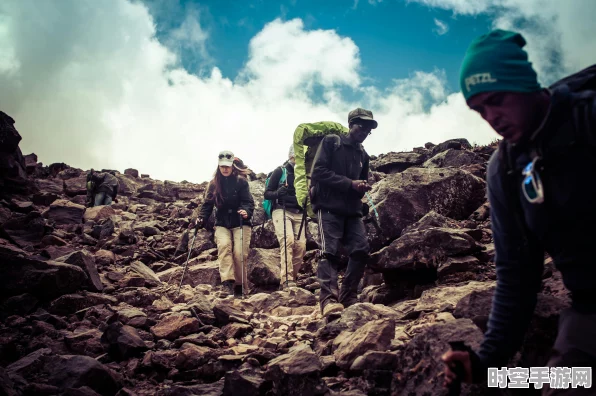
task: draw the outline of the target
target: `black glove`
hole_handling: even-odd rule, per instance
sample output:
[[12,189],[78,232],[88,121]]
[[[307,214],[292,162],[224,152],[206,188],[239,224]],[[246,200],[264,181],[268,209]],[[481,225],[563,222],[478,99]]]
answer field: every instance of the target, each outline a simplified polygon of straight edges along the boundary
[[362,206],[362,216],[365,217],[369,214],[369,209],[370,211],[369,205],[367,203],[363,203]]
[[188,230],[193,229],[199,230],[197,229],[203,228],[204,224],[204,219],[201,217],[199,217],[195,220],[190,222],[188,226]]
[[277,192],[277,196],[278,198],[282,198],[286,196],[288,192],[288,191],[286,186],[282,186],[278,188]]

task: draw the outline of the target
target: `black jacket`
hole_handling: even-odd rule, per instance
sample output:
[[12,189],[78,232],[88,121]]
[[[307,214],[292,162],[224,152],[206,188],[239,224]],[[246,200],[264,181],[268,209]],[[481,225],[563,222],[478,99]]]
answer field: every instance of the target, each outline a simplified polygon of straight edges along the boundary
[[314,211],[327,210],[338,215],[351,216],[362,216],[362,199],[365,193],[360,193],[352,188],[352,180],[367,180],[369,171],[369,157],[361,144],[354,143],[345,135],[327,135],[321,142],[317,150],[313,164],[311,177],[314,188],[313,207]]
[[[224,203],[216,208],[216,218],[215,225],[230,228],[235,228],[240,226],[240,215],[236,212],[243,208],[248,214],[248,218],[242,221],[243,225],[251,226],[251,220],[254,209],[254,200],[250,192],[248,182],[244,177],[234,175],[222,178]],[[212,181],[208,187],[205,201],[200,209],[199,216],[206,221],[210,216],[215,204],[215,198],[214,193],[215,189],[215,185]]]
[[[287,194],[283,199],[286,205],[286,209],[297,209],[302,210],[301,206],[297,203],[296,192],[294,185],[294,181],[295,177],[294,172],[294,168],[292,164],[287,161],[283,166],[286,170]],[[281,199],[278,200],[277,191],[280,186],[279,182],[282,176],[282,167],[280,166],[273,171],[270,177],[269,183],[264,194],[264,198],[272,201],[272,211],[282,207]]]
[[[491,210],[491,222],[496,253],[495,259],[497,282],[486,334],[478,355],[485,366],[500,367],[519,349],[535,308],[543,274],[544,253],[548,252],[561,272],[565,286],[571,291],[573,306],[580,311],[596,312],[596,264],[594,260],[594,250],[596,214],[594,173],[596,169],[596,158],[594,145],[581,143],[568,147],[567,143],[577,131],[576,125],[581,124],[589,128],[582,128],[592,133],[592,139],[596,138],[596,100],[590,103],[579,120],[577,106],[586,104],[577,101],[578,96],[563,90],[553,91],[549,112],[537,136],[551,147],[546,148],[543,168],[539,168],[538,173],[544,187],[544,202],[540,204],[530,204],[521,192],[522,170],[531,160],[528,145],[522,143],[512,147],[511,154],[516,179],[509,181],[503,161],[507,158],[499,150],[493,154],[487,170],[488,192]],[[518,222],[515,217],[516,205],[521,209]],[[519,224],[522,220],[528,232],[524,232]],[[527,246],[523,245],[524,233],[527,238]]]
[[95,194],[99,192],[104,192],[111,195],[112,199],[114,199],[117,197],[119,188],[119,183],[118,178],[113,175],[107,172],[101,172],[99,173],[95,173],[91,176],[91,180],[95,183],[95,187],[94,192]]

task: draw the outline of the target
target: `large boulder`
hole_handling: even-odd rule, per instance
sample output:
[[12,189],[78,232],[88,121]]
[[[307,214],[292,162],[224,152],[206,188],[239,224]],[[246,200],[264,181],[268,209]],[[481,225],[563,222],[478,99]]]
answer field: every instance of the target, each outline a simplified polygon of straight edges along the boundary
[[21,214],[12,214],[12,216],[1,224],[2,231],[17,245],[23,248],[27,246],[38,245],[41,241],[45,232],[45,220],[39,212],[34,211],[25,215]]
[[61,195],[64,191],[64,181],[60,179],[36,179],[34,183],[40,193],[52,193],[57,195]]
[[480,249],[473,238],[461,230],[431,227],[406,233],[378,252],[374,253],[369,261],[369,267],[374,270],[382,272],[387,271],[411,271],[436,269],[451,256],[466,255]]
[[68,196],[73,197],[77,195],[85,195],[87,191],[87,175],[82,175],[77,177],[68,179],[64,181],[64,188],[65,192]]
[[60,225],[69,224],[78,224],[82,223],[83,215],[85,211],[85,206],[74,203],[68,200],[57,200],[52,203],[48,212],[47,213],[48,219],[53,220],[56,224]]
[[319,394],[316,391],[320,385],[320,381],[322,366],[318,357],[309,346],[303,344],[299,344],[291,349],[289,353],[280,356],[272,360],[268,364],[265,378],[273,382],[273,394],[294,396]]
[[5,113],[0,111],[0,190],[4,193],[22,193],[27,191],[28,183],[25,159],[18,145],[21,139],[20,135],[14,126],[15,120]]
[[379,155],[376,159],[372,160],[370,166],[372,170],[389,174],[402,172],[411,167],[421,165],[426,157],[422,154],[411,152],[391,152],[389,153]]
[[161,339],[174,340],[179,337],[191,334],[197,332],[201,325],[199,321],[195,318],[190,318],[180,315],[173,314],[166,317],[157,323],[155,326],[151,327],[151,332],[156,338]]
[[280,276],[281,272],[280,265],[280,254],[278,249],[251,249],[247,259],[248,276],[248,280],[256,286],[278,286],[280,283]]
[[353,333],[346,332],[341,334],[336,340],[338,344],[337,349],[333,352],[337,366],[343,369],[349,369],[352,365],[357,357],[362,356],[365,352],[373,350],[376,351],[385,351],[388,347],[395,336],[395,322],[390,319],[381,319],[368,322]]
[[94,256],[85,250],[80,250],[58,258],[54,261],[75,265],[82,269],[86,274],[89,280],[88,285],[90,290],[99,292],[103,290],[103,285],[100,279],[97,269]]
[[8,296],[29,293],[41,299],[45,300],[55,298],[64,294],[71,293],[81,289],[83,285],[87,284],[88,278],[83,270],[77,266],[69,264],[52,261],[42,261],[30,258],[7,255],[2,254],[0,257],[0,293]]
[[451,139],[432,147],[431,150],[430,156],[433,157],[441,152],[446,151],[450,149],[461,150],[471,150],[472,147],[468,140],[464,138],[460,138],[456,139]]
[[439,153],[425,162],[422,167],[431,168],[460,167],[475,164],[484,164],[487,160],[471,151],[452,149],[447,150]]
[[86,222],[90,220],[97,223],[103,220],[107,219],[111,216],[116,214],[115,210],[111,206],[107,205],[100,205],[102,206],[93,207],[86,209],[83,218]]
[[[201,284],[207,284],[215,286],[221,283],[219,268],[219,261],[200,262],[197,265],[196,260],[191,260],[188,265],[187,271],[184,278],[183,285],[186,284],[195,287]],[[183,266],[179,266],[157,273],[156,275],[160,281],[165,282],[170,281],[171,284],[179,284],[183,273]]]
[[[448,393],[443,386],[443,378],[444,364],[440,358],[450,347],[448,343],[452,341],[462,341],[477,351],[483,336],[482,332],[468,319],[461,319],[432,326],[425,329],[408,343],[399,355],[397,365],[398,369],[394,376],[390,395],[396,396],[401,395],[414,395],[418,396],[429,395],[444,395]],[[486,395],[491,394],[485,385],[467,385],[463,384],[461,395]]]
[[139,335],[135,328],[125,325],[119,322],[115,322],[110,324],[103,334],[101,338],[102,343],[108,352],[114,359],[121,360],[128,359],[139,355],[148,349],[144,342]]
[[392,240],[400,236],[404,228],[417,221],[430,211],[434,211],[444,216],[459,220],[467,218],[485,201],[486,188],[483,180],[467,172],[451,168],[434,169],[430,168],[410,168],[403,172],[390,175],[374,185],[371,195],[379,214],[379,225],[383,235],[387,239]]
[[49,348],[43,348],[28,355],[7,367],[7,371],[11,374],[20,376],[32,382],[50,385],[58,388],[59,393],[63,394],[66,389],[88,387],[102,396],[113,396],[121,387],[118,375],[95,359],[87,356],[73,355],[54,355]]

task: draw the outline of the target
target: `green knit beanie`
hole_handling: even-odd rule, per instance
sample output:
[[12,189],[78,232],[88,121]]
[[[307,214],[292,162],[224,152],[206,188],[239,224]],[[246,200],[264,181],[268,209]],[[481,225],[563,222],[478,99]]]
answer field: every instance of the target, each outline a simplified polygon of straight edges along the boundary
[[460,73],[460,84],[462,92],[466,100],[479,93],[484,92],[504,91],[513,92],[535,92],[541,90],[537,80],[537,75],[528,59],[527,53],[522,49],[526,43],[522,35],[514,32],[497,29],[492,31],[477,38],[470,44],[463,61]]

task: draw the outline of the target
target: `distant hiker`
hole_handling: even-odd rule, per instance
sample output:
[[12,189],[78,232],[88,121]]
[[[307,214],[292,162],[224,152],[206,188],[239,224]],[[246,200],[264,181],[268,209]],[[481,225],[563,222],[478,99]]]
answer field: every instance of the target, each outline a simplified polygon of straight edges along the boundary
[[226,293],[240,297],[247,288],[246,259],[248,255],[251,236],[251,219],[254,209],[254,201],[249,189],[249,184],[245,177],[240,176],[238,170],[233,165],[235,156],[231,151],[221,151],[218,156],[218,166],[213,179],[207,188],[205,201],[201,207],[197,218],[189,224],[188,228],[203,227],[210,216],[214,207],[216,208],[215,235],[215,240],[218,250],[219,268],[223,289]]
[[[560,81],[548,88],[539,86],[536,74],[523,48],[527,42],[519,33],[501,30],[494,30],[475,39],[468,49],[461,68],[460,85],[468,106],[482,116],[504,140],[490,159],[487,172],[488,194],[491,211],[491,223],[496,253],[495,261],[497,281],[486,333],[478,352],[449,351],[442,357],[446,364],[446,385],[461,379],[466,382],[482,382],[487,380],[487,367],[503,368],[520,347],[533,315],[541,285],[545,251],[552,257],[572,298],[572,307],[561,312],[557,337],[547,367],[596,367],[596,268],[593,251],[596,219],[596,184],[593,180],[596,169],[596,67],[592,67]],[[543,389],[543,394],[586,394],[582,386],[575,389]],[[464,365],[465,375],[459,379],[452,371],[457,361]]]
[[92,168],[87,174],[86,177],[86,207],[92,207],[94,206],[95,196],[95,184],[92,179],[92,178],[94,171]]
[[[318,265],[317,274],[321,288],[320,295],[320,305],[323,316],[338,312],[357,302],[357,289],[364,272],[369,254],[369,245],[363,219],[363,208],[362,197],[372,188],[367,184],[369,169],[369,157],[362,145],[364,141],[378,125],[371,111],[359,107],[348,114],[349,131],[347,135],[328,135],[323,138],[316,152],[311,174],[314,196],[311,203],[318,216],[322,255]],[[338,254],[340,241],[344,244],[349,256],[348,266],[338,296]]]
[[95,172],[92,168],[87,175],[87,201],[89,206],[111,205],[112,201],[117,202],[116,198],[118,194],[119,186],[119,182],[113,171],[109,172]]
[[271,215],[275,229],[276,235],[280,245],[281,265],[281,281],[283,288],[295,287],[298,273],[303,262],[303,258],[306,250],[306,243],[305,230],[303,230],[298,241],[296,238],[299,232],[302,219],[303,211],[296,198],[296,191],[294,185],[294,172],[295,156],[292,144],[288,156],[288,160],[281,166],[276,168],[271,175],[263,198],[272,201]]
[[244,163],[240,158],[236,157],[234,159],[233,166],[238,173],[240,175],[246,178],[246,179],[250,179],[250,177],[253,173],[253,171],[249,168]]

